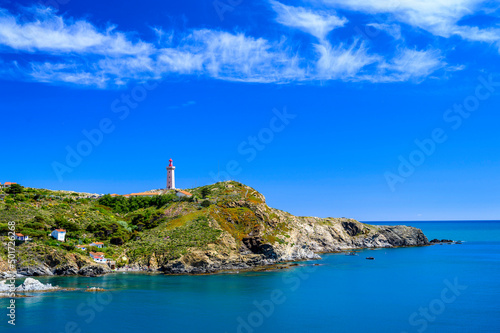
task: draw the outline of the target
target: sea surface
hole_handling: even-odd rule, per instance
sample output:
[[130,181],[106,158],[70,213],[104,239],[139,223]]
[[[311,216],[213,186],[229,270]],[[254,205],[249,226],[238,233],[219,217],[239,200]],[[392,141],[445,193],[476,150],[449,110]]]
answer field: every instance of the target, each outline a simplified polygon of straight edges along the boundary
[[16,300],[16,327],[7,325],[7,299],[0,300],[0,332],[11,332],[175,332],[379,332],[500,332],[500,221],[437,221],[433,222],[369,222],[373,224],[404,224],[421,228],[428,238],[462,240],[463,244],[392,249],[362,250],[355,257],[338,254],[322,255],[322,260],[303,262],[292,269],[274,272],[227,274],[200,276],[175,276],[128,274],[114,274],[96,278],[74,277],[60,277],[40,278],[41,282],[67,287],[99,286],[110,290],[103,293],[87,293],[79,291],[38,294],[33,297]]

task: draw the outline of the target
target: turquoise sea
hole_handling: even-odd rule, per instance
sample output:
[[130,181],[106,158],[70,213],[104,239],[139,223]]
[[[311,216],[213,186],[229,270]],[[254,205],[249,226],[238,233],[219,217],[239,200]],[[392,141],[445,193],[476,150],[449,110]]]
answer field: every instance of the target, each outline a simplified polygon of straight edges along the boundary
[[[65,287],[99,286],[110,290],[104,293],[66,292],[50,293],[17,300],[16,327],[7,326],[7,300],[1,300],[1,331],[32,332],[193,332],[390,332],[500,332],[500,221],[440,221],[436,222],[377,222],[372,224],[405,224],[421,228],[429,238],[444,238],[465,241],[460,245],[438,245],[414,248],[362,250],[357,257],[338,254],[323,255],[323,260],[304,262],[291,270],[260,273],[223,274],[203,276],[175,276],[127,274],[115,274],[97,278],[71,277],[39,278],[43,281]],[[365,260],[370,255],[376,260]]]

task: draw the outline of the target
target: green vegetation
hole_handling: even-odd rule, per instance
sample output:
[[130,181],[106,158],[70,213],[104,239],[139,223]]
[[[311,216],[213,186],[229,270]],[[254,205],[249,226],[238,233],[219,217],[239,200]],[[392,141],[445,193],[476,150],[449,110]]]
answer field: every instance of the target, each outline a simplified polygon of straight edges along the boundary
[[210,195],[211,191],[208,187],[203,187],[201,190],[201,195],[203,199],[207,198]]
[[111,197],[110,195],[106,195],[102,197],[98,200],[99,204],[111,208],[113,212],[118,213],[127,213],[135,211],[139,209],[147,208],[152,207],[160,208],[166,205],[175,201],[182,200],[178,198],[175,194],[171,193],[166,195],[160,195],[152,197],[133,197],[127,198],[119,196],[115,197]]
[[[106,195],[98,199],[92,199],[80,193],[29,188],[0,189],[0,229],[0,236],[6,236],[8,232],[8,221],[16,221],[16,231],[32,237],[33,241],[19,245],[20,260],[24,260],[23,266],[35,260],[52,260],[57,257],[57,262],[65,262],[60,256],[69,255],[88,258],[88,251],[101,251],[122,266],[130,262],[148,263],[153,256],[160,265],[179,258],[193,249],[205,250],[212,246],[221,246],[221,235],[228,234],[239,242],[253,232],[259,232],[267,242],[285,242],[288,236],[285,222],[279,221],[279,217],[262,203],[266,202],[263,196],[254,190],[242,184],[230,181],[187,190],[194,195],[190,198],[178,198],[172,190],[166,194],[149,197],[126,197]],[[67,230],[66,239],[64,243],[55,240],[49,235],[56,227]],[[98,241],[104,242],[104,249],[88,248],[85,252],[74,246],[88,244]],[[268,215],[269,221],[263,221],[262,212]],[[6,249],[0,245],[0,257]],[[35,259],[30,258],[29,251],[33,251]]]
[[[160,230],[156,233],[151,233],[147,235],[142,239],[131,244],[131,250],[128,255],[134,260],[138,260],[141,258],[150,258],[154,253],[160,264],[164,264],[170,260],[176,259],[187,253],[190,248],[206,249],[207,244],[216,243],[222,231],[211,227],[209,225],[207,216],[197,216],[196,218],[187,220],[184,224],[174,228],[168,228],[168,226],[162,230]],[[156,242],[157,237],[163,239],[163,242]]]
[[18,184],[13,184],[4,191],[8,194],[22,194],[24,187]]

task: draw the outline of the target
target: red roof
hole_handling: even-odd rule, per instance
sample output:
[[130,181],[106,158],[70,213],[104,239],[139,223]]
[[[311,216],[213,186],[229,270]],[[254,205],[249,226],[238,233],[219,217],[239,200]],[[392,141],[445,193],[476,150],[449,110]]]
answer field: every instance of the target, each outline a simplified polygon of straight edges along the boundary
[[102,245],[105,243],[101,242],[92,242],[95,244]]
[[20,237],[24,237],[24,235],[20,233],[16,233],[15,235]]
[[56,231],[61,232],[66,232],[66,230],[64,229],[55,229]]
[[16,184],[18,183],[12,182],[5,182],[4,186],[5,185],[11,185]]
[[186,195],[192,196],[192,194],[186,191],[181,190],[177,191]]
[[161,193],[155,192],[148,193],[142,192],[144,193],[132,193],[128,195],[131,196],[147,196],[154,195],[158,195]]

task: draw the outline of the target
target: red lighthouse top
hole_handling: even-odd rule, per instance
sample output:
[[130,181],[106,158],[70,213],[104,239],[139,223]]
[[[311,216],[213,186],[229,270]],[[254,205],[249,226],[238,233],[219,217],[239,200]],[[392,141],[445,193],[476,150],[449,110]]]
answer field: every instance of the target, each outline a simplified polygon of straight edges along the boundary
[[169,159],[169,167],[172,167],[173,166],[172,162],[173,164],[173,160],[171,159]]

